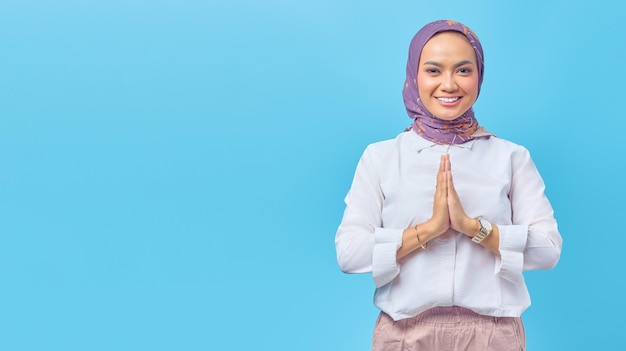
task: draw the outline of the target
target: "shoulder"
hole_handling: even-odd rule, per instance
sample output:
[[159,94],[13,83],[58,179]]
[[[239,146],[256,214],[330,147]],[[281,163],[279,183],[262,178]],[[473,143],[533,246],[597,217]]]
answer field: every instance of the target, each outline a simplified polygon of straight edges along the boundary
[[488,148],[498,152],[514,155],[518,155],[529,154],[528,149],[522,145],[516,143],[506,139],[500,138],[496,136],[491,136],[488,138],[480,139],[479,144],[484,144]]
[[529,164],[534,164],[529,150],[523,145],[508,140],[493,136],[492,136],[482,141],[479,145],[480,154],[492,160],[492,161],[504,164],[509,164],[512,169],[512,172],[517,172],[518,169],[524,165]]
[[410,146],[409,133],[405,132],[399,134],[394,138],[380,141],[369,144],[366,148],[364,152],[364,156],[380,161],[387,159],[393,154],[397,154],[399,150]]

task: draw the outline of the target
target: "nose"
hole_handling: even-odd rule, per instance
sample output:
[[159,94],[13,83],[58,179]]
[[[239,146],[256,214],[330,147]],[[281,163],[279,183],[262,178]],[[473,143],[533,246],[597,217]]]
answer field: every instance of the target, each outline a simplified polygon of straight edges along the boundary
[[458,87],[455,80],[454,76],[451,74],[447,74],[443,76],[441,84],[441,89],[444,91],[449,92],[456,91]]

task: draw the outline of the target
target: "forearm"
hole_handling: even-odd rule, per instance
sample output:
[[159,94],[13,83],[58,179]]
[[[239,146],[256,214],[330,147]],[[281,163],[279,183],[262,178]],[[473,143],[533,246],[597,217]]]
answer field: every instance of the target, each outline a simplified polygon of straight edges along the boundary
[[[491,234],[482,240],[480,244],[481,245],[489,250],[498,256],[500,256],[499,239],[500,235],[498,226],[497,225],[492,223],[492,229]],[[476,234],[478,230],[471,235],[472,236]]]
[[[500,256],[500,248],[499,242],[500,234],[499,229],[497,225],[491,222],[492,229],[489,235],[484,238],[478,245],[480,245],[486,248],[498,256]],[[464,224],[462,228],[459,231],[467,236],[470,240],[478,233],[480,228],[478,220],[474,218],[467,217],[463,222]]]
[[397,260],[400,260],[410,254],[417,250],[422,250],[426,248],[427,242],[436,237],[438,233],[432,230],[432,226],[427,222],[404,229],[402,236],[402,246],[398,250],[396,256]]

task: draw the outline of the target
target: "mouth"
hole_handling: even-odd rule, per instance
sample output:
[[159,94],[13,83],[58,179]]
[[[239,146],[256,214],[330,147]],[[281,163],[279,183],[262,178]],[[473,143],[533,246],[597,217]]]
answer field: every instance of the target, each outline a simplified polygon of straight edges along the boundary
[[446,103],[453,103],[461,99],[459,98],[461,97],[437,97],[436,99],[441,102]]

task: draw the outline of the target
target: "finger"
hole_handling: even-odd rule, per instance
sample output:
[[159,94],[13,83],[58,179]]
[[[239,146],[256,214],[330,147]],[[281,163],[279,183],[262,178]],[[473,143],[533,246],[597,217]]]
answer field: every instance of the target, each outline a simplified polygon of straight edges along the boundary
[[443,170],[438,174],[437,181],[437,187],[436,192],[438,196],[445,197],[447,193],[447,187],[446,172],[447,171]]
[[455,191],[453,180],[452,173],[449,169],[447,172],[446,170],[446,184],[450,194],[456,194],[456,189]]
[[445,159],[443,155],[442,155],[440,159],[440,163],[436,179],[436,188],[437,190],[441,190],[445,184],[445,174],[444,176],[445,170]]
[[447,195],[448,200],[452,205],[456,205],[460,203],[460,200],[455,188],[451,170],[446,173]]

